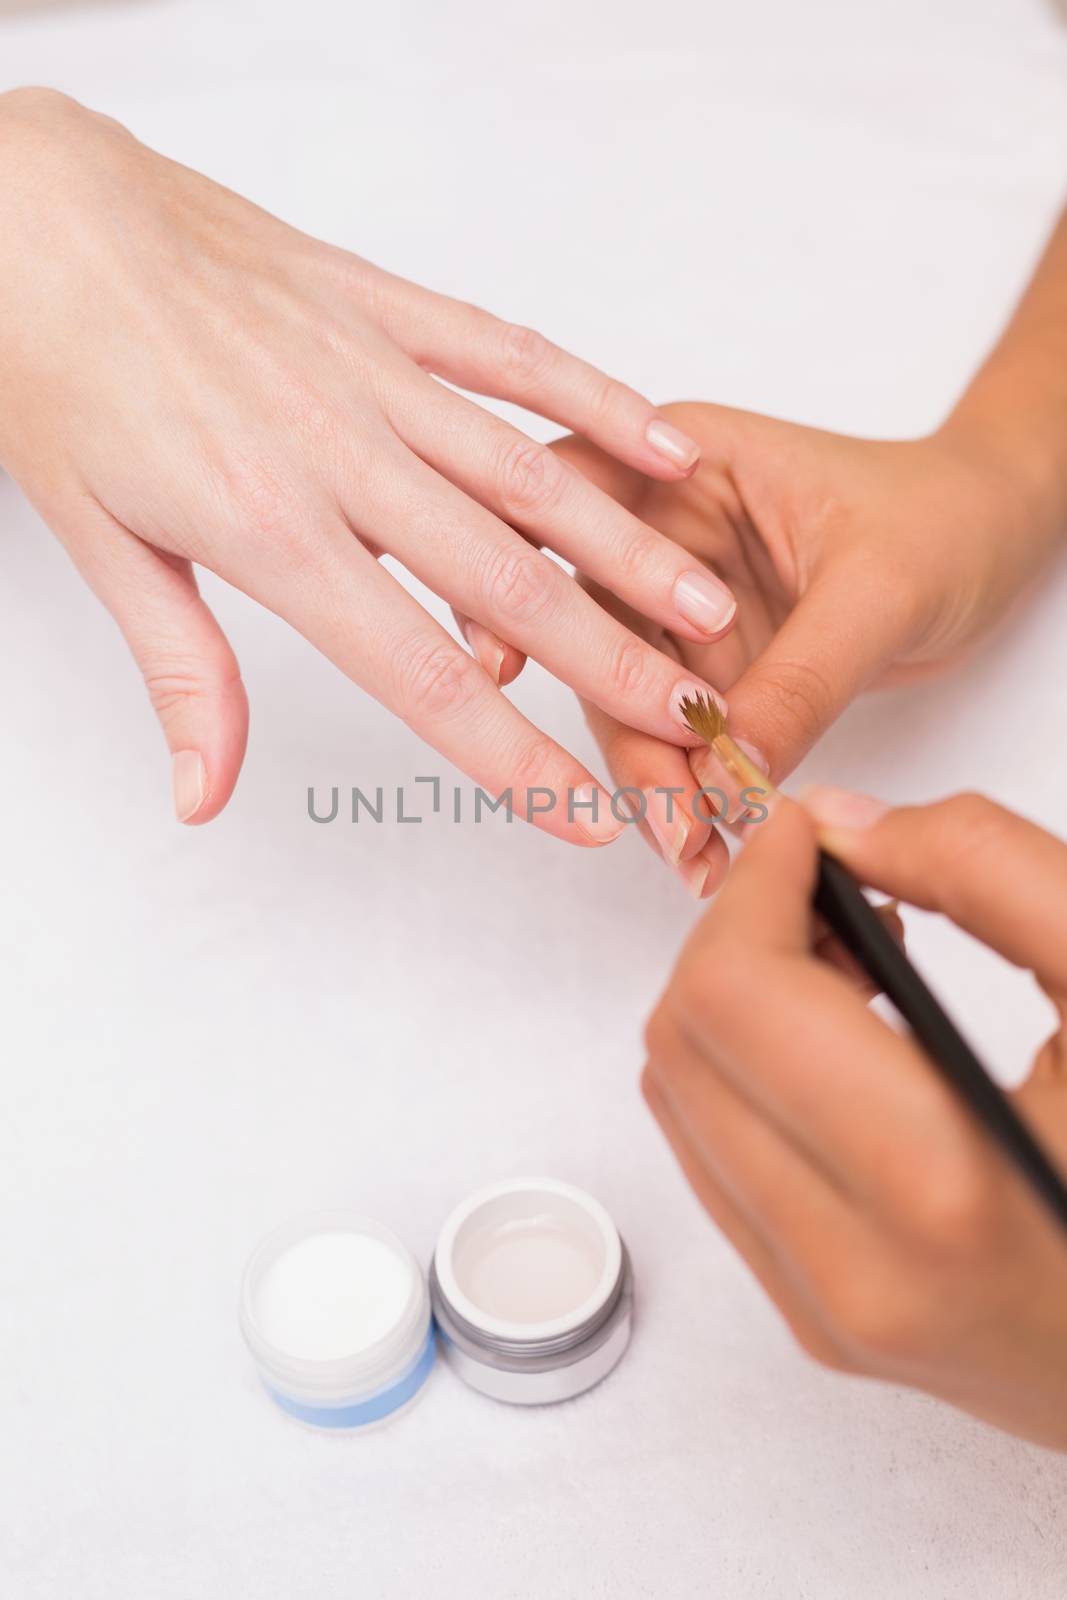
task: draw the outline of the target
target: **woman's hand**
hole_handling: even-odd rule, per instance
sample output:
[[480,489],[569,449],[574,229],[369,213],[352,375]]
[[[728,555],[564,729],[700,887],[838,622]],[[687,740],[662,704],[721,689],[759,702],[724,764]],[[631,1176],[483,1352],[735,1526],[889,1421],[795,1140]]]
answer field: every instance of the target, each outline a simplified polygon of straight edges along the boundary
[[[649,1028],[644,1092],[699,1199],[748,1263],[808,1353],[833,1367],[915,1386],[1022,1436],[1067,1449],[1067,1242],[1013,1169],[915,1046],[870,1012],[857,988],[814,954],[811,900],[816,868],[815,828],[804,809],[782,800],[767,821],[747,829],[748,842],[724,891],[691,937]],[[1051,1154],[1067,1161],[1067,1054],[1062,1026],[1067,992],[1067,847],[1043,831],[977,796],[888,813],[874,801],[835,790],[813,790],[807,800],[825,840],[861,879],[896,897],[941,912],[1036,976],[1058,1012],[1062,1028],[1045,1044],[1017,1101]]]
[[[602,843],[622,830],[587,771],[511,706],[500,691],[501,635],[606,711],[664,742],[692,743],[676,705],[695,677],[619,624],[536,546],[548,546],[690,645],[723,635],[733,616],[733,597],[678,544],[652,531],[560,459],[429,375],[521,403],[585,434],[635,472],[677,482],[694,467],[697,446],[639,396],[529,331],[420,288],[301,234],[214,183],[149,151],[118,125],[51,91],[19,90],[0,99],[0,460],[21,484],[122,628],[140,665],[175,759],[175,801],[182,821],[209,821],[227,801],[243,757],[248,711],[235,657],[197,592],[191,564],[204,564],[288,620],[334,662],[490,791],[510,791],[521,815],[531,786],[553,789],[560,802],[535,820],[573,843]],[[374,558],[389,553],[465,616],[483,671]]]
[[[1060,502],[1038,493],[986,443],[959,424],[915,442],[878,442],[845,437],[714,405],[689,403],[665,407],[667,416],[702,446],[701,466],[682,484],[651,483],[581,439],[561,440],[558,452],[638,517],[659,529],[715,571],[739,601],[736,626],[721,641],[694,641],[639,617],[591,575],[590,590],[612,614],[729,695],[732,730],[761,755],[773,778],[783,778],[861,689],[937,670],[954,659],[990,627],[1039,568],[1064,526]],[[699,784],[729,788],[708,751],[681,751],[591,704],[588,717],[617,783],[647,791],[646,832],[698,896],[717,888],[729,863],[725,847],[693,802]]]

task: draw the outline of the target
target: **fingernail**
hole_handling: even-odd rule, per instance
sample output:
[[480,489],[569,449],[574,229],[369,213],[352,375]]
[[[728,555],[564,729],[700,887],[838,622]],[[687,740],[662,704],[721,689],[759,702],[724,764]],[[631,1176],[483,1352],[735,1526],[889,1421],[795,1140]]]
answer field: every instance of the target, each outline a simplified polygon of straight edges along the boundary
[[200,753],[195,750],[185,750],[174,753],[172,759],[172,782],[174,806],[177,819],[181,822],[188,821],[200,810],[206,794],[206,769]]
[[801,801],[818,823],[834,828],[862,830],[875,824],[890,809],[885,803],[863,794],[832,786],[810,785],[801,790]]
[[647,426],[646,439],[653,450],[674,465],[687,469],[693,467],[700,458],[701,451],[697,443],[680,430],[662,419],[655,419]]
[[485,671],[489,674],[498,686],[500,682],[500,675],[505,652],[503,643],[490,631],[474,620],[468,620],[465,627],[465,632],[468,644]]
[[698,855],[691,860],[677,865],[676,870],[682,881],[693,897],[697,899],[702,898],[710,870],[709,864]]
[[743,738],[736,738],[734,741],[753,763],[765,776],[769,775],[770,769],[770,763],[763,753],[751,742]]
[[688,683],[676,687],[671,699],[670,708],[673,718],[688,736],[690,742],[697,738],[689,724],[681,708],[681,701],[687,698],[691,700],[700,697],[709,697],[719,708],[725,717],[728,710],[727,703],[721,695],[704,684]]
[[727,626],[737,610],[737,602],[727,587],[711,573],[693,571],[680,577],[674,585],[673,596],[676,609],[683,618],[704,632],[715,634]]
[[627,825],[625,821],[615,817],[612,811],[610,796],[597,785],[588,782],[572,792],[570,808],[573,820],[584,835],[594,843],[603,844],[616,839]]
[[678,795],[661,789],[646,789],[644,793],[646,802],[645,819],[659,846],[664,859],[672,866],[677,866],[690,832],[690,821],[678,803]]

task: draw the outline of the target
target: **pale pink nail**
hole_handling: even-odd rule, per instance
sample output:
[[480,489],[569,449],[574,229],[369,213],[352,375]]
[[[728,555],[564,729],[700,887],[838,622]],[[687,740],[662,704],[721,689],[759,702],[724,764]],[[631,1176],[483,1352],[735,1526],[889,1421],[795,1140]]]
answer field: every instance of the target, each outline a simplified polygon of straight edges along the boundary
[[677,865],[676,869],[682,881],[694,898],[698,899],[702,898],[710,869],[709,864],[698,855],[691,860]]
[[659,846],[664,859],[672,866],[677,866],[689,835],[690,820],[679,804],[679,796],[660,789],[648,789],[644,791],[646,802],[645,819]]
[[749,758],[758,769],[766,776],[770,774],[770,763],[761,751],[749,741],[743,738],[736,738],[735,742],[738,746]]
[[673,596],[676,609],[681,616],[696,627],[709,634],[717,633],[727,626],[737,610],[737,603],[729,589],[710,573],[694,571],[680,577],[674,585]]
[[484,669],[492,678],[498,686],[505,652],[503,643],[492,633],[474,620],[468,620],[465,629],[468,644]]
[[647,426],[646,439],[653,450],[674,465],[686,469],[693,467],[699,459],[701,453],[699,445],[682,431],[662,419],[655,419]]
[[172,782],[175,813],[180,822],[188,821],[201,809],[206,793],[206,769],[200,753],[194,749],[174,752],[172,759]]
[[613,814],[610,795],[594,783],[588,783],[573,791],[571,803],[572,819],[584,835],[594,843],[603,844],[616,839],[628,824]]
[[830,828],[861,830],[871,826],[886,814],[889,807],[877,799],[860,793],[832,786],[811,785],[802,790],[800,798],[816,821]]

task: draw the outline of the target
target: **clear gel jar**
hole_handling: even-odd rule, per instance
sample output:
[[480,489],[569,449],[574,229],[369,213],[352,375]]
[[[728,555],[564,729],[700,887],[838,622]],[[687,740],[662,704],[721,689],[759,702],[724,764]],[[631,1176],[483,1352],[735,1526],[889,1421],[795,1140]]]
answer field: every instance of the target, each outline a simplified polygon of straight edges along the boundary
[[419,1392],[434,1365],[435,1347],[428,1288],[415,1257],[395,1235],[374,1220],[331,1210],[285,1222],[258,1245],[245,1270],[240,1299],[240,1326],[268,1393],[285,1412],[303,1422],[326,1429],[354,1429],[378,1422],[405,1407]]
[[493,1398],[518,1404],[540,1404],[570,1398],[592,1387],[613,1369],[629,1342],[632,1314],[632,1276],[628,1255],[610,1216],[596,1200],[576,1187],[555,1179],[516,1179],[482,1189],[460,1204],[448,1217],[437,1244],[430,1275],[430,1292],[445,1359],[470,1386]]

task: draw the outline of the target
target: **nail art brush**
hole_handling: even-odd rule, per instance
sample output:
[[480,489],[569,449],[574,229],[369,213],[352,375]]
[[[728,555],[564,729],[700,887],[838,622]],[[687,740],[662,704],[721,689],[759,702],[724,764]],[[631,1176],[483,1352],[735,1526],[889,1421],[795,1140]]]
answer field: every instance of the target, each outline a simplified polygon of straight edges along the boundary
[[[813,907],[898,1012],[929,1059],[1015,1166],[1063,1229],[1067,1233],[1067,1186],[1054,1164],[879,917],[849,869],[821,846]],[[730,736],[723,711],[710,697],[702,694],[682,699],[681,709],[691,729],[708,745],[734,780],[773,798],[778,791]]]

